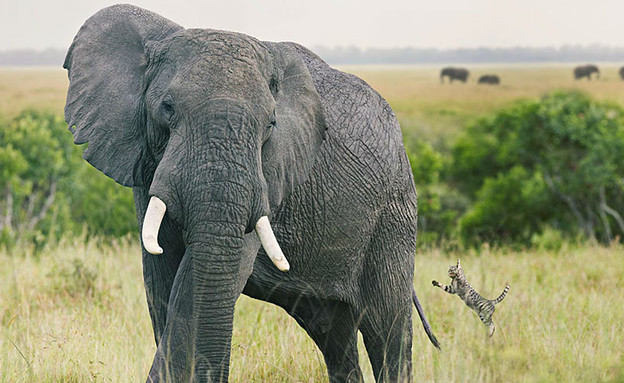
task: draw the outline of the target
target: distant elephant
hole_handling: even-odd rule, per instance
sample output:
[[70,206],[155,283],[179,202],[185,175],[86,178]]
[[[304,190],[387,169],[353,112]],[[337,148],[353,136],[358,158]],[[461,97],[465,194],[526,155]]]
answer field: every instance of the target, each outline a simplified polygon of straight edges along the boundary
[[592,73],[596,73],[597,80],[600,76],[600,72],[597,66],[590,64],[589,65],[577,66],[574,70],[574,76],[577,80],[583,77],[587,77],[588,80],[591,80]]
[[620,68],[619,73],[620,76],[623,81],[624,79],[624,66]]
[[478,83],[481,84],[497,85],[501,82],[499,76],[495,75],[483,75],[479,78]]
[[89,143],[83,158],[118,183],[133,188],[138,221],[142,231],[144,281],[157,347],[148,382],[227,382],[235,302],[241,293],[279,305],[305,329],[324,355],[331,382],[360,381],[361,371],[358,362],[357,333],[361,331],[377,382],[411,381],[412,301],[433,344],[438,345],[413,290],[417,211],[415,187],[397,119],[387,102],[361,79],[333,69],[307,49],[297,44],[264,42],[242,34],[209,29],[186,29],[156,14],[130,5],[116,5],[99,11],[84,23],[68,51],[64,64],[70,79],[65,114],[76,144]]
[[461,81],[465,83],[469,76],[469,71],[463,68],[445,67],[447,68],[443,68],[440,74],[440,80],[442,84],[444,81],[444,77],[448,77],[451,83],[455,80]]

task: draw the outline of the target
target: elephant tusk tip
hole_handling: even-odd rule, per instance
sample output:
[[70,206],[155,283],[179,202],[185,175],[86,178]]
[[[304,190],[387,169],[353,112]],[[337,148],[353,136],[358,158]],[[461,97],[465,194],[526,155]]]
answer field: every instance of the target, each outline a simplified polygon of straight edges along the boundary
[[163,250],[157,243],[153,243],[153,241],[144,241],[144,247],[147,252],[153,255],[159,255],[163,254]]
[[278,261],[274,262],[275,265],[280,271],[285,272],[289,271],[290,270],[290,266],[287,260],[284,257],[283,261]]
[[143,236],[142,238],[143,242],[143,246],[147,252],[153,255],[159,255],[163,254],[163,250],[158,243],[158,241],[152,236]]

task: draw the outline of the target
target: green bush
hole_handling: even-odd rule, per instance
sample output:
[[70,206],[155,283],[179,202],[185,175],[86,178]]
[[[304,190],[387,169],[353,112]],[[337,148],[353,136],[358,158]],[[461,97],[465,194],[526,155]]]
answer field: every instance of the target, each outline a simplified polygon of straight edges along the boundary
[[456,235],[456,223],[458,218],[466,209],[469,201],[461,194],[439,180],[446,165],[445,159],[441,153],[436,151],[428,142],[414,140],[407,145],[407,150],[418,195],[418,240],[419,246],[424,247],[440,244]]
[[452,148],[452,161],[448,171],[448,181],[473,200],[472,208],[460,219],[461,236],[466,241],[520,242],[528,244],[547,225],[570,237],[580,233],[587,237],[609,242],[617,235],[624,236],[624,221],[619,214],[624,208],[624,112],[621,107],[607,102],[597,102],[580,92],[556,92],[538,100],[521,101],[489,118],[484,118],[469,126]]
[[0,244],[11,247],[25,243],[30,243],[40,246],[65,234],[80,232],[85,228],[88,232],[104,236],[121,236],[137,229],[131,190],[118,185],[91,167],[81,158],[82,148],[75,145],[62,117],[52,114],[26,110],[10,122],[0,122]]

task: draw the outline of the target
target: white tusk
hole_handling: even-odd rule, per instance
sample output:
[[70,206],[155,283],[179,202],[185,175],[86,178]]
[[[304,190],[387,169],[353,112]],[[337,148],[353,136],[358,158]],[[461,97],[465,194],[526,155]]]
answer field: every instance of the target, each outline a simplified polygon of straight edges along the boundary
[[278,269],[282,271],[288,271],[290,267],[288,262],[283,253],[276,239],[267,216],[262,216],[255,225],[255,230],[266,253]]
[[142,230],[142,237],[143,245],[148,252],[155,255],[162,254],[163,250],[158,243],[158,234],[166,209],[165,203],[157,197],[152,196],[149,202],[145,215]]

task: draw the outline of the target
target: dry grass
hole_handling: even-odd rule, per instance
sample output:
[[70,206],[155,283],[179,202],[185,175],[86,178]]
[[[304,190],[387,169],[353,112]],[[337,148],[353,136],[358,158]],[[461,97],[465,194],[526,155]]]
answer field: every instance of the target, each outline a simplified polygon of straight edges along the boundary
[[[458,255],[432,250],[417,255],[415,287],[444,350],[440,353],[431,346],[416,318],[414,324],[414,381],[463,382],[588,382],[624,380],[624,348],[621,335],[624,331],[622,296],[624,289],[624,247],[605,248],[588,245],[579,248],[566,246],[559,253],[492,251],[486,248],[460,255],[470,282],[487,297],[496,297],[508,280],[512,290],[493,315],[498,329],[491,340],[487,338],[485,328],[478,319],[459,299],[431,286],[431,279],[447,282],[446,271]],[[155,350],[143,291],[139,248],[136,243],[127,241],[99,246],[93,241],[84,244],[78,241],[54,246],[35,257],[29,249],[17,254],[0,253],[0,376],[0,382],[42,382],[141,381],[145,378]],[[280,309],[269,304],[242,297],[237,306],[230,377],[233,382],[323,382],[326,378],[322,356],[301,328]],[[368,382],[374,380],[362,346],[361,362]]]
[[24,109],[35,109],[39,110],[52,111],[62,115],[63,111],[68,84],[69,84],[66,71],[61,68],[0,68],[0,116],[7,119],[13,118]]

